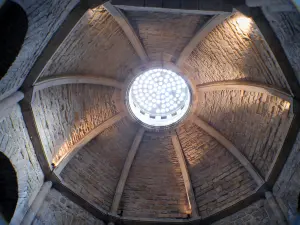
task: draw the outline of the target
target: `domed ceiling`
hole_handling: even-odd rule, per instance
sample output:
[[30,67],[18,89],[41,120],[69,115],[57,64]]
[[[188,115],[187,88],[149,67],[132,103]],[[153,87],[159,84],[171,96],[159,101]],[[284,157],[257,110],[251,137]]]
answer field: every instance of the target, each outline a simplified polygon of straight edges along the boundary
[[[291,91],[273,54],[253,20],[238,12],[209,15],[179,12],[141,11],[128,8],[118,8],[106,2],[104,5],[88,10],[79,21],[48,62],[34,85],[32,107],[37,127],[49,165],[53,165],[55,173],[68,188],[102,212],[118,215],[125,220],[140,220],[168,218],[180,222],[188,218],[205,220],[247,199],[266,185],[284,141],[293,115]],[[131,116],[126,106],[125,94],[131,80],[142,70],[154,68],[166,68],[168,64],[176,68],[191,87],[192,101],[189,112],[179,123],[165,129],[149,129]]]

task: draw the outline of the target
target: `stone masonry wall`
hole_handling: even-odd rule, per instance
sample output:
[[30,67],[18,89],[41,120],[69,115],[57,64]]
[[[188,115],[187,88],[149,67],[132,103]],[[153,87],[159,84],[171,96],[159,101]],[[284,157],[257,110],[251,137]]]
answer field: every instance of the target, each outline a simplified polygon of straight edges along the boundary
[[137,131],[137,127],[126,119],[124,119],[107,129],[95,138],[77,153],[62,171],[61,176],[66,184],[73,190],[92,204],[99,208],[109,211],[111,206],[117,185],[129,150],[132,144]]
[[235,90],[229,91],[223,91],[216,91],[201,93],[203,100],[199,102],[198,108],[199,110],[198,115],[219,131],[237,147],[254,165],[260,172],[262,176],[266,176],[276,154],[280,150],[292,119],[288,117],[289,107],[289,103],[282,100],[276,97],[260,93]]
[[271,215],[268,214],[268,210],[266,210],[265,204],[265,200],[260,200],[256,202],[234,214],[212,224],[213,225],[272,225],[277,223],[273,223],[271,219]]
[[126,182],[119,209],[123,211],[123,216],[159,218],[186,218],[189,212],[184,184],[179,164],[172,144],[171,137],[167,135],[145,133],[135,157]]
[[[297,10],[293,5],[290,0],[269,0],[268,4],[264,8],[263,6],[263,11],[266,17],[269,21],[272,27],[280,41],[289,60],[295,72],[299,82],[300,82],[300,63],[299,65],[300,57],[300,14]],[[274,6],[279,5],[287,5],[294,9],[291,11],[284,12],[277,11],[273,11],[268,8],[268,5]]]
[[137,66],[140,62],[140,58],[136,53],[128,39],[121,28],[111,15],[102,7],[100,7],[87,11],[78,23],[63,42],[47,64],[41,74],[41,77],[52,75],[69,74],[83,74],[113,78],[121,81],[126,79],[131,73],[131,69]]
[[270,49],[262,37],[257,27],[250,19],[246,18],[240,14],[235,14],[216,27],[204,40],[202,40],[187,60],[183,67],[187,76],[193,81],[198,84],[202,84],[212,82],[234,80],[244,80],[267,84],[288,89],[288,86],[284,76],[278,64],[272,55]]
[[252,194],[257,185],[248,172],[229,151],[222,146],[214,139],[194,124],[184,124],[177,129],[180,141],[187,163],[200,215],[204,218],[220,211],[230,206]]
[[38,129],[45,151],[49,163],[56,162],[67,153],[72,150],[72,146],[80,140],[93,129],[116,114],[117,110],[114,100],[113,101],[114,88],[97,85],[79,84],[71,84],[52,87],[35,93],[33,105],[33,110]]
[[65,197],[60,193],[52,188],[46,197],[35,218],[32,223],[32,225],[84,225],[82,224],[89,225],[105,225],[104,221],[99,220],[76,204]]
[[198,30],[210,19],[210,16],[172,13],[153,12],[149,12],[125,11],[125,13],[130,22],[140,39],[148,55],[151,60],[157,60],[166,59],[164,60],[175,62],[184,48],[189,42],[193,37]]
[[276,197],[277,201],[279,204],[287,219],[291,219],[297,212],[298,200],[298,196],[300,193],[300,133],[298,133],[297,139],[282,171],[278,179],[273,188],[273,192]]
[[[292,11],[271,11],[267,4],[263,9],[264,14],[269,21],[274,31],[279,39],[299,81],[300,83],[300,67],[299,63],[300,59],[300,44],[299,40],[300,36],[300,14],[289,0],[271,0],[269,4],[276,5],[285,5],[295,9]],[[300,133],[298,133],[297,139],[282,171],[278,179],[273,188],[273,192],[277,201],[285,215],[289,221],[297,212],[298,196],[300,192]]]
[[31,204],[43,183],[43,175],[37,159],[21,113],[20,107],[17,105],[13,107],[12,113],[8,116],[3,119],[0,123],[0,151],[4,153],[11,161],[16,171],[17,175],[19,197],[16,210],[14,215],[11,221],[11,225],[17,225],[21,222],[23,217]]
[[1,79],[0,88],[0,100],[3,99],[16,91],[20,87],[37,59],[53,35],[65,19],[70,12],[79,1],[80,0],[14,0],[22,6],[26,13],[28,18],[28,30],[22,47],[16,59],[8,71],[3,79]]

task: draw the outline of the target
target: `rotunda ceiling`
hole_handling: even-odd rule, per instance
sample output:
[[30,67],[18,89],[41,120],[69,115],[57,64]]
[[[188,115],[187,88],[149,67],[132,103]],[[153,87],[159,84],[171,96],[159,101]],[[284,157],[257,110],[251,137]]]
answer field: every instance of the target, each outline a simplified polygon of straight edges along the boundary
[[[208,218],[229,208],[253,195],[266,184],[290,126],[293,113],[290,88],[273,54],[253,20],[238,12],[209,15],[175,12],[157,12],[120,9],[108,3],[101,6],[88,10],[78,22],[45,66],[34,86],[32,106],[40,138],[49,164],[54,164],[54,171],[67,187],[98,209],[126,218],[167,218],[171,219]],[[168,64],[181,70],[180,76],[164,67]],[[154,130],[142,123],[165,128]],[[161,67],[148,67],[152,62],[160,63]]]

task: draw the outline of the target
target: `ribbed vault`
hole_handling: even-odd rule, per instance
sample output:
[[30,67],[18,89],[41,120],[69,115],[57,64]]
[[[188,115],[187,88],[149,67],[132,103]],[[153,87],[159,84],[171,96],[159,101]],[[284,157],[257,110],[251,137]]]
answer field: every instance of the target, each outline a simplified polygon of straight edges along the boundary
[[[163,135],[159,135],[146,132],[144,135],[129,174],[120,204],[119,209],[124,210],[124,216],[164,218],[185,218],[190,209],[189,209],[183,180],[179,164],[172,143],[171,136],[167,134]],[[144,210],[137,210],[142,208]]]
[[221,145],[216,140],[194,124],[185,124],[178,128],[178,135],[186,158],[197,203],[200,214],[203,218],[213,214],[242,199],[253,193],[257,186],[248,172],[239,161],[228,152],[226,148]]
[[[41,142],[49,165],[53,163],[54,173],[66,187],[100,211],[131,219],[141,218],[186,219],[190,218],[201,219],[209,218],[252,196],[264,187],[280,152],[293,117],[292,94],[285,77],[268,44],[253,21],[239,12],[214,15],[187,14],[178,12],[152,12],[124,10],[118,9],[109,3],[87,11],[62,43],[46,65],[34,85],[33,96],[31,104]],[[162,132],[142,131],[141,125],[132,119],[124,106],[123,94],[129,79],[135,75],[135,68],[147,65],[146,61],[170,62],[178,64],[195,89],[193,95],[194,103],[191,115],[174,129]],[[237,82],[238,86],[223,85],[225,81]],[[203,88],[204,84],[213,86],[207,89]],[[174,137],[180,141],[177,146]],[[203,124],[210,129],[204,129]]]
[[171,13],[167,14],[163,12],[148,12],[130,11],[126,11],[125,14],[143,44],[148,55],[151,60],[163,60],[175,62],[184,48],[189,42],[200,28],[204,26],[204,24],[213,16],[203,15],[195,15],[183,14],[181,13],[177,14]]
[[40,75],[40,78],[52,75],[69,74],[79,74],[83,75],[87,74],[91,75],[107,77],[122,81],[124,81],[132,69],[140,64],[140,59],[122,29],[111,15],[102,7],[99,7],[86,12],[54,54],[51,61],[46,65],[43,71]]
[[244,81],[251,81],[265,84],[269,84],[278,87],[289,89],[285,78],[268,45],[265,41],[258,28],[252,20],[239,13],[236,13],[228,18],[208,34],[198,45],[187,59],[183,66],[187,74],[195,83],[200,84],[219,81],[237,80]]
[[62,179],[76,192],[81,195],[96,206],[109,211],[113,201],[114,195],[125,161],[127,155],[134,138],[137,131],[137,126],[132,123],[127,119],[123,119],[101,133],[79,151],[77,155],[70,161],[64,169],[61,174]]
[[283,100],[277,97],[255,92],[251,92],[242,90],[226,90],[222,91],[203,92],[203,101],[199,101],[198,114],[200,116],[223,134],[251,161],[264,177],[266,177],[277,152],[280,151],[282,145],[287,132],[291,121],[290,103]]
[[38,129],[43,143],[44,149],[50,164],[59,162],[64,155],[72,150],[72,146],[99,125],[101,124],[118,113],[116,103],[113,98],[115,90],[114,88],[95,85],[83,84],[72,84],[70,85],[63,85],[52,87],[34,93],[34,99],[32,103]]

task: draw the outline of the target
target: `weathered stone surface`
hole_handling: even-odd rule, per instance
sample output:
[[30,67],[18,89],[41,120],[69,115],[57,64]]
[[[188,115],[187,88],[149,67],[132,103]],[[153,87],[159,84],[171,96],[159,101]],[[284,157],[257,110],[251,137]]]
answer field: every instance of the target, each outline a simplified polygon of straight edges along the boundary
[[125,80],[131,72],[131,69],[137,66],[140,62],[139,58],[128,39],[121,28],[110,14],[102,7],[99,7],[92,10],[87,11],[75,27],[61,45],[46,66],[41,74],[41,77],[50,75],[69,74],[84,74],[114,78],[118,80]]
[[93,129],[117,113],[116,105],[113,99],[114,89],[112,88],[98,85],[78,84],[72,84],[53,87],[36,92],[34,96],[33,109],[38,129],[45,151],[48,161],[56,163],[67,153],[72,150],[72,146],[80,140]]
[[123,210],[123,216],[129,216],[155,218],[155,217],[166,218],[186,218],[189,212],[184,184],[179,164],[171,140],[171,136],[157,134],[145,133],[139,148],[137,152],[128,177],[120,203],[119,210]]
[[67,165],[62,172],[61,176],[66,184],[73,190],[88,201],[97,207],[109,211],[111,206],[116,188],[128,153],[137,131],[137,126],[128,121],[128,119],[123,119],[99,135],[78,152],[78,153]]
[[245,80],[258,82],[288,89],[288,86],[284,76],[277,62],[273,56],[270,49],[262,37],[258,29],[252,20],[242,16],[241,14],[235,14],[214,29],[205,39],[201,41],[197,47],[192,53],[183,66],[187,76],[196,83],[201,84],[218,81],[233,80]]
[[270,215],[268,215],[267,211],[264,206],[265,204],[265,200],[260,200],[256,202],[234,214],[225,218],[219,221],[212,224],[215,225],[264,225],[270,225],[272,224]]
[[11,222],[12,225],[16,225],[19,224],[35,197],[43,183],[43,175],[35,154],[30,138],[27,132],[26,128],[21,112],[20,107],[17,105],[13,107],[12,113],[0,122],[0,151],[4,153],[11,161],[15,169],[17,174],[19,197],[16,210]]
[[16,59],[0,83],[0,100],[8,96],[14,92],[19,88],[38,57],[53,35],[79,0],[45,0],[41,1],[31,0],[16,0],[24,9],[28,17],[28,30],[22,47]]
[[219,131],[239,149],[259,171],[264,176],[266,175],[276,154],[281,148],[291,121],[291,118],[288,117],[289,103],[274,96],[253,92],[233,90],[231,91],[219,91],[205,92],[203,97],[198,106],[198,114],[211,125]]
[[140,39],[145,48],[145,49],[151,60],[159,60],[163,59],[175,62],[182,50],[187,45],[194,35],[199,29],[202,26],[209,20],[210,16],[205,16],[173,13],[153,12],[148,12],[126,11],[125,13]]
[[179,138],[186,158],[189,171],[199,211],[200,215],[204,218],[232,205],[252,194],[256,187],[256,183],[246,169],[229,152],[214,139],[194,124],[184,124],[177,129]]
[[36,216],[32,224],[33,225],[84,225],[82,224],[91,225],[105,225],[104,221],[99,220],[76,204],[65,197],[60,193],[54,189],[51,189],[39,211]]
[[291,215],[297,215],[298,197],[300,193],[300,133],[299,133],[296,141],[291,152],[279,177],[273,188],[273,192],[277,199],[277,201],[280,205],[287,218],[291,218]]
[[287,0],[270,0],[267,6],[263,7],[263,11],[265,15],[280,41],[291,64],[296,74],[300,83],[300,63],[299,65],[300,57],[300,13],[294,8],[294,11],[282,12],[275,12],[274,10],[270,10],[268,6],[285,5],[289,5],[292,7],[294,7],[291,1]]

